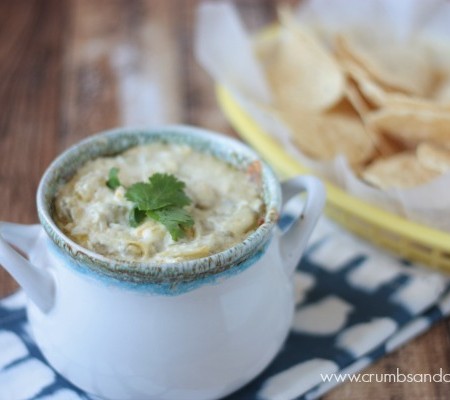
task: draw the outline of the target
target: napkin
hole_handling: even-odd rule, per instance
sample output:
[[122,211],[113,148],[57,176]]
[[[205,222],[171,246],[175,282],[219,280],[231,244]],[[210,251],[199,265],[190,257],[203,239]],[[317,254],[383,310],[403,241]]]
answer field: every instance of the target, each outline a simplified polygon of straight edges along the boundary
[[[387,353],[391,352],[425,331],[433,324],[450,313],[450,282],[445,276],[385,253],[348,233],[324,217],[319,221],[305,254],[294,275],[296,299],[296,309],[290,335],[276,358],[262,374],[240,390],[229,396],[227,400],[269,399],[273,400],[316,399],[339,383],[339,378],[327,374],[337,374],[356,373]],[[33,340],[26,317],[24,292],[20,291],[0,301],[0,400],[69,400],[94,398],[75,387],[62,377],[48,365]],[[281,225],[286,225],[292,219],[288,214],[281,218]]]

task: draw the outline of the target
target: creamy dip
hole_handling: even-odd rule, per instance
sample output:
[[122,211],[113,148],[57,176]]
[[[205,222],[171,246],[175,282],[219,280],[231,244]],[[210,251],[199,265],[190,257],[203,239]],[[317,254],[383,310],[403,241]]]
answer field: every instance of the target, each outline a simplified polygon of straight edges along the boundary
[[[133,148],[114,157],[102,157],[88,162],[79,169],[73,178],[57,191],[55,199],[55,221],[62,231],[80,245],[102,255],[119,260],[164,263],[205,257],[231,247],[241,241],[258,226],[263,215],[264,205],[261,195],[262,190],[259,176],[238,169],[208,154],[197,152],[187,145],[155,143]],[[147,181],[156,172],[173,174],[186,184],[185,192],[193,201],[186,209],[194,219],[194,226],[189,235],[175,242],[163,224],[149,218],[137,227],[130,226],[129,216],[134,204],[125,198],[126,188],[137,182]],[[113,191],[105,185],[112,167],[118,168],[121,186]]]

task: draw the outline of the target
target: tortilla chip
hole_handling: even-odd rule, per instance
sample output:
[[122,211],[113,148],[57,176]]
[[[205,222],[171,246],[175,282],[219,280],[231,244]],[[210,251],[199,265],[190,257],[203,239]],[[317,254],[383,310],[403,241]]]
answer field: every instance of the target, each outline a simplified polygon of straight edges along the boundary
[[[408,95],[400,92],[396,92],[383,87],[370,77],[368,73],[355,63],[351,61],[342,61],[344,69],[355,82],[360,92],[366,101],[376,107],[396,108],[397,107],[406,108],[411,107],[415,110],[419,109],[426,110],[435,110],[450,111],[450,102],[446,103],[443,99],[440,103],[436,100],[431,98],[424,98]],[[450,85],[449,87],[449,93],[436,93],[436,96],[441,95],[441,96],[450,95]]]
[[344,75],[338,63],[312,34],[297,24],[292,16],[282,13],[282,24],[275,38],[261,42],[257,45],[256,52],[262,62],[269,83],[274,93],[276,107],[285,110],[289,109],[294,110],[323,111],[330,108],[340,101],[344,93],[345,81]]
[[[442,77],[441,81],[437,87],[436,88],[433,94],[433,100],[439,104],[440,105],[448,106],[450,109],[450,76],[444,76],[446,77]],[[450,64],[449,66],[449,71],[450,69]]]
[[439,173],[424,167],[418,160],[414,152],[403,152],[388,158],[381,158],[376,160],[365,169],[361,175],[364,180],[374,186],[384,190],[395,188],[409,188],[424,184],[439,176]]
[[407,107],[385,108],[368,114],[366,119],[367,125],[375,130],[387,133],[403,143],[407,146],[413,147],[424,141],[431,141],[443,144],[450,143],[450,113],[437,110],[426,110],[419,106],[411,106]]
[[294,112],[281,112],[282,119],[290,126],[293,136],[293,142],[307,155],[315,159],[322,160],[331,160],[340,154],[345,155],[350,165],[356,166],[369,160],[375,154],[375,146],[373,140],[366,130],[362,122],[356,112],[348,101],[344,100],[326,114],[305,113],[300,111]]
[[394,43],[381,38],[377,38],[373,33],[369,34],[355,31],[351,33],[342,34],[337,37],[336,42],[338,52],[344,57],[356,63],[366,71],[378,82],[386,87],[406,93],[421,96],[429,94],[437,77],[428,53],[428,48],[417,43]]
[[441,145],[436,145],[435,143],[425,142],[419,145],[416,150],[416,154],[419,162],[426,168],[440,173],[444,173],[450,170],[450,149]]

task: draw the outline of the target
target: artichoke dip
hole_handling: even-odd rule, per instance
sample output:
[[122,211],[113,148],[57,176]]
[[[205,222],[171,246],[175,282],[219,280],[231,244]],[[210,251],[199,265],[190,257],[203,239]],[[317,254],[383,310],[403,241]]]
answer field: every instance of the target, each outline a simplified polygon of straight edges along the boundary
[[[200,258],[222,251],[240,242],[261,223],[264,213],[264,204],[261,196],[262,190],[259,175],[240,170],[208,154],[199,152],[186,145],[155,143],[136,147],[116,156],[98,158],[84,164],[70,180],[56,192],[54,218],[60,229],[73,240],[82,246],[107,257],[119,260],[164,263]],[[160,190],[164,190],[172,184],[175,188],[169,195],[176,189],[184,207],[174,208],[165,204],[166,208],[148,212],[137,208],[143,188],[151,188],[154,192],[143,193],[146,200],[153,204],[153,200],[163,197],[158,191],[158,183],[165,179]],[[174,210],[176,218],[180,216],[186,225],[179,225],[183,230],[174,231],[170,229]],[[155,213],[167,210],[166,220],[158,219]],[[134,211],[138,212],[139,222],[135,220]]]

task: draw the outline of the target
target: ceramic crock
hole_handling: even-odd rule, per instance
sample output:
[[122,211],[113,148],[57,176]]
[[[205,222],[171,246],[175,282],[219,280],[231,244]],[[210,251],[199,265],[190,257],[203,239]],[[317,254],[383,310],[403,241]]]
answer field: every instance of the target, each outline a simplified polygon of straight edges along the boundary
[[[240,388],[260,373],[276,355],[287,335],[293,315],[294,305],[292,276],[310,234],[322,210],[325,196],[323,186],[313,177],[300,176],[280,184],[268,166],[250,149],[238,141],[197,128],[185,126],[169,126],[155,129],[135,129],[121,128],[90,137],[66,151],[49,166],[40,183],[37,195],[37,206],[41,224],[28,226],[9,223],[0,223],[0,262],[21,285],[28,297],[27,313],[34,338],[49,363],[61,374],[81,389],[106,399],[129,400],[141,399],[196,400],[220,398]],[[240,168],[260,168],[266,212],[261,226],[241,242],[229,249],[201,259],[163,265],[116,261],[87,250],[71,240],[61,232],[52,219],[53,199],[56,191],[85,161],[101,156],[115,155],[133,146],[157,141],[187,144],[200,151],[207,152]],[[278,217],[286,201],[303,192],[307,194],[303,211],[285,232],[281,232],[277,226]],[[25,253],[29,260],[21,256],[11,245]]]

